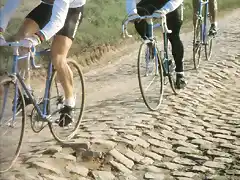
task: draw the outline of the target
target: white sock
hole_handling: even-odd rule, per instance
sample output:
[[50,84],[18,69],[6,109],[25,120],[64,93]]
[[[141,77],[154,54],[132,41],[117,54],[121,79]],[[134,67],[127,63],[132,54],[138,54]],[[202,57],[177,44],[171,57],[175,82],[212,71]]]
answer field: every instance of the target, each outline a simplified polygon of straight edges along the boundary
[[67,106],[74,107],[75,105],[75,98],[73,97],[66,99],[65,100],[64,104]]
[[179,74],[184,75],[184,72],[176,72],[176,74]]

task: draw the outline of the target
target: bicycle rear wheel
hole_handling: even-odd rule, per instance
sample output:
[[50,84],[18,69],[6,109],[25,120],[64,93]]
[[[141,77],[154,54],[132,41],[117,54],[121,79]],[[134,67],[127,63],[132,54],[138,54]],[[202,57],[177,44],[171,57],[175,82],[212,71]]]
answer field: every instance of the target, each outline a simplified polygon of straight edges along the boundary
[[[205,57],[207,61],[210,60],[210,59],[212,55],[213,39],[214,37],[213,36],[209,36],[208,33],[209,32],[204,32],[206,33],[205,38],[205,46],[204,44],[205,48],[204,47],[205,51]],[[206,30],[208,30],[210,25],[209,16],[208,14],[205,14],[205,22]]]
[[[17,84],[12,81],[11,78],[6,78],[0,82],[1,93],[0,100],[0,173],[6,172],[13,166],[16,161],[18,157],[20,152],[24,134],[25,122],[25,103],[23,99],[23,95],[21,91]],[[17,102],[20,106],[17,106]]]
[[209,61],[211,59],[212,53],[213,39],[213,37],[209,37],[208,42],[207,40],[207,44],[205,44],[205,56],[207,61]]
[[[163,90],[164,85],[163,78],[163,74],[162,65],[160,59],[160,55],[158,50],[156,46],[155,49],[154,57],[152,56],[152,52],[149,47],[146,43],[142,43],[140,47],[138,57],[138,75],[139,85],[142,97],[146,106],[149,108],[147,109],[154,111],[158,109],[161,104],[163,96]],[[153,92],[148,92],[146,91],[153,89]],[[152,89],[150,86],[153,85]]]
[[196,22],[196,25],[194,29],[194,33],[193,46],[193,56],[194,68],[197,69],[198,69],[200,64],[201,58],[202,45],[201,38],[202,30],[201,25],[202,27],[202,22],[199,18]]
[[178,94],[178,90],[176,88],[176,73],[175,68],[176,70],[176,65],[174,59],[172,55],[172,49],[171,44],[167,38],[166,35],[164,35],[166,46],[168,48],[164,48],[164,52],[162,58],[164,72],[167,74],[171,89],[176,96]]
[[73,74],[73,91],[76,102],[76,106],[74,108],[73,121],[70,126],[64,127],[60,127],[58,123],[60,115],[59,112],[63,106],[64,100],[64,92],[59,80],[58,81],[57,75],[58,75],[56,71],[52,74],[50,85],[49,98],[49,103],[48,108],[49,112],[52,116],[53,122],[49,123],[49,127],[52,134],[56,140],[60,142],[64,142],[72,139],[77,132],[80,125],[83,114],[84,109],[85,97],[84,81],[82,72],[79,66],[76,62],[72,60],[68,60],[68,62],[67,63]]

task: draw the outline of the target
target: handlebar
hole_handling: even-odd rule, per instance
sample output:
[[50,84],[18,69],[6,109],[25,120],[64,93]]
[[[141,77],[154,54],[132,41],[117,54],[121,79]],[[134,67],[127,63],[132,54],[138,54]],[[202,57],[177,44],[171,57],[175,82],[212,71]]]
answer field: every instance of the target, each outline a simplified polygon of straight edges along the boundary
[[[20,59],[18,60],[26,58],[30,58],[30,62],[33,68],[36,69],[37,69],[41,67],[40,65],[36,65],[34,57],[35,51],[36,53],[36,48],[34,47],[32,47],[29,53],[30,53],[30,57],[29,54],[24,55],[18,58]],[[6,42],[2,44],[0,44],[0,47],[15,47],[13,48],[25,47],[24,44],[21,43],[17,41],[15,42]]]
[[0,44],[0,46],[7,47],[7,46],[10,47],[24,47],[24,45],[17,41],[15,42],[6,42],[2,44]]
[[[123,38],[125,38],[125,36],[130,37],[131,37],[133,36],[129,34],[127,30],[127,26],[129,22],[139,20],[154,19],[154,17],[152,16],[140,16],[140,18],[137,18],[129,20],[128,17],[124,22],[123,20],[122,27]],[[164,16],[160,18],[161,20],[160,26],[162,27],[163,33],[171,33],[172,31],[168,29],[166,21],[166,16]]]

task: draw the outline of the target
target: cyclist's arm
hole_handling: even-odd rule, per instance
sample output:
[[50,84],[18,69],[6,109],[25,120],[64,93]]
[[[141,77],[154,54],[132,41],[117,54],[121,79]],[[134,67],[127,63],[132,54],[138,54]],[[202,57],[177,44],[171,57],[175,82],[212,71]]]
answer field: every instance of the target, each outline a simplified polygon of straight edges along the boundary
[[136,4],[136,0],[126,0],[126,8],[127,14],[136,14],[137,12]]
[[179,7],[183,2],[183,0],[171,0],[165,4],[161,9],[162,10],[163,10],[165,14],[169,13],[173,11]]
[[63,27],[68,13],[70,2],[70,0],[55,0],[53,5],[52,14],[50,20],[40,32],[43,36],[41,40],[48,40],[52,37]]
[[5,32],[5,30],[7,27],[9,21],[15,12],[17,8],[20,4],[22,0],[8,0],[5,4],[0,10],[0,28],[2,28]]

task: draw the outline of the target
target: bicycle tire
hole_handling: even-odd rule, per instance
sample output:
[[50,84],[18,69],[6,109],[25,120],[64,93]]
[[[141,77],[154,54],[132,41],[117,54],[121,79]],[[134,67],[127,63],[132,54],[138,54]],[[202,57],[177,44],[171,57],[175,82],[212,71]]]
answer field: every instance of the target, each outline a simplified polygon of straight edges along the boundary
[[[202,32],[202,27],[201,29],[202,21],[199,19],[197,19],[196,24],[194,30],[193,48],[193,57],[194,69],[198,70],[197,69],[199,68],[201,59],[201,53],[202,47],[201,42],[198,42],[197,44],[197,39],[199,39],[201,41],[201,38],[197,36],[201,36]],[[195,47],[196,46],[198,47]]]
[[[12,85],[16,88],[15,89],[14,91],[18,90],[18,96],[20,97],[19,101],[20,100],[22,104],[21,110],[17,112],[20,112],[22,116],[21,123],[21,130],[19,138],[17,145],[17,148],[15,152],[14,151],[14,156],[11,161],[10,164],[6,168],[2,169],[2,165],[0,165],[1,166],[0,171],[0,173],[2,173],[6,172],[12,168],[15,163],[16,162],[21,150],[21,146],[22,144],[25,131],[26,114],[25,111],[25,101],[23,100],[24,98],[22,93],[21,88],[18,87],[18,84],[13,82],[11,78],[6,78],[0,82],[0,87],[6,86],[10,86],[10,84],[14,84]],[[1,118],[3,114],[1,114],[1,113],[5,111],[1,109],[0,115]],[[0,97],[0,106],[2,102],[3,100],[4,102],[4,97],[2,100]],[[2,121],[0,117],[0,122]],[[0,127],[1,129],[1,124]],[[1,140],[3,139],[2,137]]]
[[[175,70],[171,72],[170,65],[168,67],[168,73],[169,71],[168,75],[168,79],[170,83],[170,86],[175,96],[176,95],[178,94],[178,90],[176,88],[176,75]],[[173,63],[175,63],[173,59],[172,62]]]
[[[155,44],[156,52],[156,56],[158,59],[158,68],[160,79],[160,85],[161,83],[160,92],[160,96],[159,96],[157,105],[154,107],[151,106],[147,100],[144,90],[143,86],[143,82],[141,78],[141,55],[144,50],[145,50],[144,48],[145,44],[147,47],[147,44],[146,43],[142,43],[140,46],[139,52],[138,55],[138,60],[137,64],[138,70],[138,76],[139,86],[142,97],[145,104],[149,110],[154,111],[158,109],[159,109],[160,106],[163,98],[164,84],[164,82],[162,64],[160,60],[160,56],[158,48],[157,48]],[[148,50],[148,47],[147,48]]]
[[[207,61],[209,61],[212,55],[213,38],[213,36],[209,36],[208,33],[205,38],[207,38],[207,40],[205,40],[205,46],[204,44],[205,48],[204,46],[205,52],[205,57]],[[205,19],[206,24],[208,19],[209,20],[208,14],[205,13],[204,17]],[[207,23],[206,25],[206,30],[207,28]]]
[[[60,138],[54,131],[53,124],[51,123],[48,124],[51,132],[53,136],[58,142],[63,143],[70,140],[74,137],[77,132],[81,122],[84,110],[85,102],[85,84],[82,71],[81,71],[80,67],[76,61],[72,60],[68,60],[67,62],[68,64],[72,64],[76,69],[78,73],[81,83],[82,96],[81,94],[82,99],[80,111],[80,113],[77,120],[76,124],[73,131],[69,134],[67,138],[65,139]],[[57,72],[56,73],[55,69],[51,77],[50,84],[49,95],[49,99],[51,102],[51,89],[53,86],[54,85]],[[50,102],[48,105],[48,112],[50,109]]]
[[212,53],[213,39],[212,37],[209,41],[208,39],[208,44],[205,44],[205,56],[207,61],[209,61],[211,59]]

